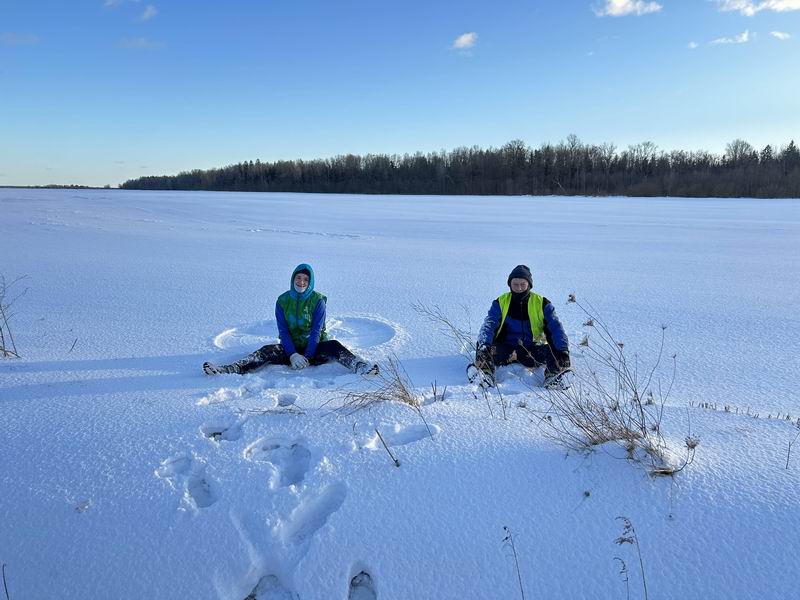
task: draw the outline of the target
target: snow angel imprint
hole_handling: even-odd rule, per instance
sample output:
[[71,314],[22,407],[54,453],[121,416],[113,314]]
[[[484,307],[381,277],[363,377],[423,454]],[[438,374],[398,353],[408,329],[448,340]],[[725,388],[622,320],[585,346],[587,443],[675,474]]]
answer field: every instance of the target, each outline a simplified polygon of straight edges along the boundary
[[269,364],[288,365],[297,370],[335,360],[354,372],[360,374],[378,374],[378,364],[368,364],[336,340],[328,338],[326,332],[326,296],[314,290],[315,279],[312,267],[304,263],[295,267],[290,279],[290,289],[279,296],[276,303],[275,314],[281,343],[266,345],[231,365],[215,365],[209,362],[203,364],[203,371],[209,375],[224,373],[244,374]]

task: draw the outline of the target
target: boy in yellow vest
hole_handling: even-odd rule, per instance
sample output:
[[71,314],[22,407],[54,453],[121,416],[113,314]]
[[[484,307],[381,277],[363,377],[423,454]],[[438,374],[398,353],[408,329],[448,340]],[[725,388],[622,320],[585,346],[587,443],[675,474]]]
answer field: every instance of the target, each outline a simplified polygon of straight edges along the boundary
[[517,265],[510,274],[507,281],[510,291],[501,295],[494,300],[481,328],[477,344],[475,363],[467,369],[471,380],[480,379],[482,386],[493,386],[495,382],[495,367],[518,362],[529,368],[545,366],[545,388],[564,387],[567,383],[562,376],[570,369],[569,342],[563,327],[555,313],[554,307],[550,301],[532,291],[532,273],[526,265]]

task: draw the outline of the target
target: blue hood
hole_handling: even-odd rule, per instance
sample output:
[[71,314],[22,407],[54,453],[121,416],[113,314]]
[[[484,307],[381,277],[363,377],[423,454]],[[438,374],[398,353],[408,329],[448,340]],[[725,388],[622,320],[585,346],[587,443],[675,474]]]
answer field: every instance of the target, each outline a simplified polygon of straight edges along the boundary
[[[313,293],[315,284],[315,277],[313,268],[308,263],[301,263],[294,269],[290,278],[290,285],[289,289],[291,297],[300,300],[305,300]],[[294,287],[294,278],[298,271],[303,270],[304,269],[309,271],[309,285],[305,292],[299,294]]]

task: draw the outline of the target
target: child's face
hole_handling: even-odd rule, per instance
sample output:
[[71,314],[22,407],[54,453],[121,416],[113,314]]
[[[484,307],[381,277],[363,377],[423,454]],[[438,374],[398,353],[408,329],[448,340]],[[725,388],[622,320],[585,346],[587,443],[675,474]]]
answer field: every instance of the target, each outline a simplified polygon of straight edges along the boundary
[[510,283],[511,290],[516,293],[521,293],[527,291],[528,287],[528,280],[521,278],[513,278]]
[[298,293],[302,293],[308,288],[309,282],[309,276],[304,273],[297,273],[294,278],[294,285],[295,289]]

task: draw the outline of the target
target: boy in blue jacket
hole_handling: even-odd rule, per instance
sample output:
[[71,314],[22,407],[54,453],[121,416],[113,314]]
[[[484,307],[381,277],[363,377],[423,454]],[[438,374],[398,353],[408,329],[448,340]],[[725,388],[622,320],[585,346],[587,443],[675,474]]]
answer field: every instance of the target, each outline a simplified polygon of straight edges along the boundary
[[494,300],[481,328],[478,339],[475,362],[476,371],[470,377],[481,376],[485,385],[494,385],[495,367],[518,362],[529,368],[545,366],[545,387],[552,388],[563,384],[562,375],[570,369],[569,345],[568,338],[552,304],[549,300],[532,291],[532,273],[526,265],[517,265],[509,275],[507,281],[510,290]]
[[203,365],[204,372],[209,375],[224,373],[244,374],[268,364],[279,364],[288,365],[297,370],[335,360],[358,374],[378,374],[377,364],[369,365],[336,340],[328,339],[325,326],[327,297],[314,290],[314,271],[310,265],[303,263],[295,268],[290,279],[290,289],[279,296],[276,303],[275,314],[281,343],[266,345],[231,365],[217,365],[207,362]]

